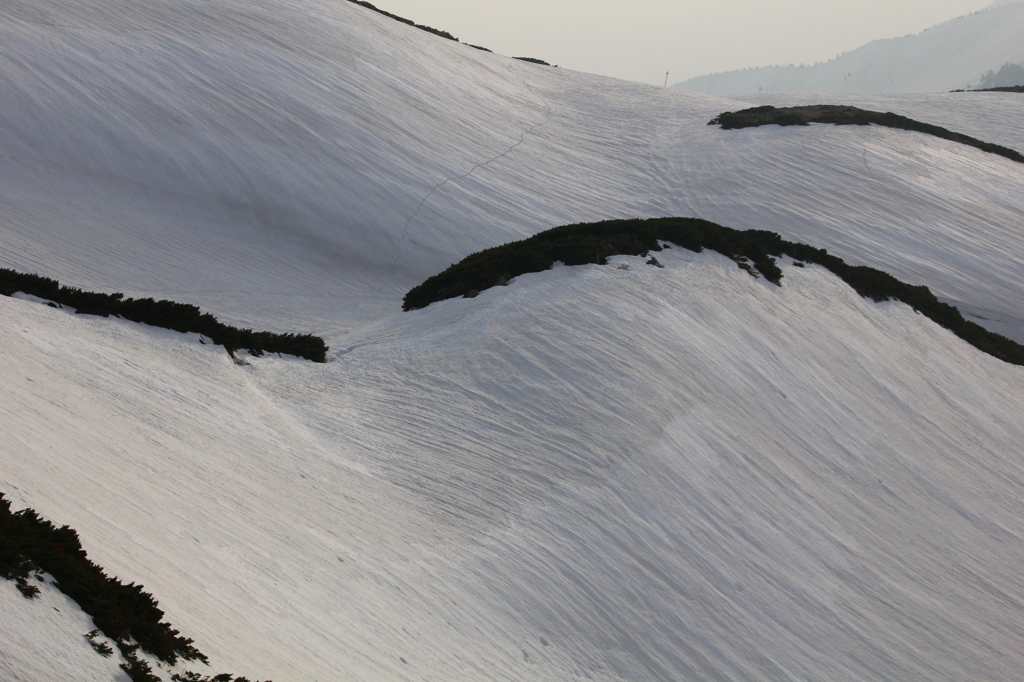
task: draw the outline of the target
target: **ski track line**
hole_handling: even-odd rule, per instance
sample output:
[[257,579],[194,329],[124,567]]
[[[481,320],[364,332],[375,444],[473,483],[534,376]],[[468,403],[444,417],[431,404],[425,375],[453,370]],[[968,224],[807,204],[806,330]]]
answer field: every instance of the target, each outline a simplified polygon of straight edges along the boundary
[[[429,191],[419,203],[414,211],[405,223],[400,237],[392,251],[390,263],[393,267],[396,263],[398,253],[407,238],[412,221],[418,216],[427,202],[436,192],[450,183],[461,181],[471,176],[474,172],[503,158],[522,145],[528,135],[532,134],[535,130],[545,125],[550,121],[552,112],[550,104],[522,77],[523,83],[528,90],[544,104],[546,110],[544,119],[521,133],[519,140],[503,152],[485,161],[479,163],[462,175],[448,178],[435,185]],[[513,64],[507,67],[511,74]]]

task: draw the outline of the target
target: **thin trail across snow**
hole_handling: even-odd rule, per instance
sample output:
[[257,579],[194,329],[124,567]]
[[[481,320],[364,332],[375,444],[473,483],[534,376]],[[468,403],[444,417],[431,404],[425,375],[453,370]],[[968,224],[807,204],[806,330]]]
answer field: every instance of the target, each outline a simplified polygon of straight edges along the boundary
[[[405,242],[412,222],[420,213],[431,197],[439,190],[449,184],[463,180],[471,176],[476,171],[500,160],[522,145],[527,137],[550,121],[552,111],[549,103],[529,84],[525,78],[521,78],[526,88],[543,103],[545,110],[545,115],[543,120],[520,133],[519,140],[501,153],[475,165],[468,171],[458,176],[448,178],[433,186],[421,200],[414,211],[405,222],[400,236],[392,250],[390,263],[393,267],[396,263],[399,251]],[[507,68],[511,74],[513,65],[509,64]]]

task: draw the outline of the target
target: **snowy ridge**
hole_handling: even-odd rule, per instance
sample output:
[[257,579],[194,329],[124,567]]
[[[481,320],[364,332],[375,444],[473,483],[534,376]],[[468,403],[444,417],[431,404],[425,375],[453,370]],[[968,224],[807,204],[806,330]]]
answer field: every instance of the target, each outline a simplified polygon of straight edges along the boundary
[[[1008,169],[978,152],[920,136],[872,130],[756,131],[740,136],[704,125],[736,102],[535,66],[441,39],[347,2],[271,4],[224,0],[198,8],[177,2],[47,0],[43,5],[7,5],[2,38],[0,157],[2,235],[0,265],[74,282],[84,288],[195,303],[231,325],[323,334],[327,341],[397,310],[405,290],[468,254],[561,224],[621,217],[696,216],[741,229],[770,229],[922,285],[1011,331],[1023,324],[1024,285],[1015,274],[1024,255],[1019,169]],[[987,99],[990,113],[1002,120],[1020,118],[1018,98]],[[1022,150],[1024,141],[967,129],[961,132]]]
[[[1024,340],[1024,174],[1016,163],[953,143],[896,130],[837,128],[718,130],[705,122],[745,103],[535,66],[443,40],[344,1],[9,0],[0,13],[0,264],[86,287],[196,303],[228,323],[324,334],[333,350],[326,365],[264,356],[243,367],[198,338],[0,296],[0,488],[14,503],[77,529],[90,556],[111,574],[146,585],[174,624],[221,669],[275,682],[355,680],[684,680],[1017,681],[1024,664],[1022,621],[1024,372],[981,353],[901,304],[871,304],[821,268],[784,265],[784,288],[753,278],[724,257],[673,249],[659,255],[663,270],[623,256],[608,266],[557,267],[468,298],[399,313],[405,290],[470,253],[563,224],[619,217],[693,215],[741,229],[769,229],[921,285]],[[0,673],[13,679],[110,679],[111,663],[88,651],[80,614],[56,621],[45,605],[17,602],[17,644],[0,644]],[[899,113],[1024,151],[1018,95],[961,94],[891,100]]]
[[736,95],[748,93],[822,92],[845,93],[879,93],[946,92],[978,83],[986,72],[999,69],[1003,64],[1024,62],[1024,2],[995,3],[986,10],[950,20],[916,35],[875,41],[827,62],[808,66],[772,66],[699,76],[672,86],[684,90],[719,95]]
[[143,576],[172,621],[200,645],[216,667],[282,680],[401,680],[433,675],[455,680],[708,679],[723,675],[746,679],[957,680],[974,675],[1013,681],[1024,657],[1017,644],[1024,600],[1019,581],[1023,473],[1015,445],[1021,439],[1022,371],[983,355],[900,304],[870,304],[820,269],[786,267],[784,288],[753,279],[724,257],[673,250],[658,255],[666,269],[648,267],[638,258],[524,276],[508,287],[397,316],[326,366],[257,358],[242,372],[223,354],[124,323],[94,322],[29,302],[0,300],[19,325],[2,329],[3,385],[11,387],[3,486],[53,519],[73,519],[93,557],[117,575]]

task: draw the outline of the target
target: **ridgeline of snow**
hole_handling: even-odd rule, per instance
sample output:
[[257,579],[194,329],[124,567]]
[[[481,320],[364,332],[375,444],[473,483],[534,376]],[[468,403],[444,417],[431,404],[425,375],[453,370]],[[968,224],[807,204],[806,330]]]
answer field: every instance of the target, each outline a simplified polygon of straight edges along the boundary
[[1024,372],[981,353],[901,304],[870,304],[821,268],[786,266],[782,288],[752,278],[724,257],[673,249],[659,254],[665,269],[645,266],[642,258],[616,257],[611,266],[563,268],[519,278],[510,285],[396,317],[360,336],[328,366],[262,357],[243,370],[217,349],[131,323],[81,317],[26,301],[0,298],[0,380],[6,388],[2,484],[15,502],[77,528],[92,557],[120,577],[145,581],[173,622],[211,656],[211,668],[282,680],[803,680],[1018,680],[1024,656],[1021,650],[1024,470],[1018,445],[1024,438]]
[[[326,334],[334,350],[328,365],[265,357],[243,367],[197,338],[0,297],[0,488],[16,504],[78,529],[88,553],[112,575],[146,585],[174,624],[211,657],[211,669],[281,682],[425,680],[1017,680],[1024,666],[1022,565],[1024,376],[899,304],[870,304],[821,268],[786,266],[782,288],[754,279],[723,257],[674,249],[657,255],[664,270],[624,257],[605,267],[560,268],[412,313],[397,312],[406,289],[472,252],[565,223],[618,217],[692,215],[740,228],[770,229],[920,284],[1024,338],[1024,168],[1008,160],[928,136],[887,129],[819,126],[721,131],[705,122],[740,102],[529,65],[434,37],[344,1],[8,0],[0,15],[0,264],[63,279],[66,284],[195,302],[232,324]],[[1018,94],[901,99],[893,110],[1024,151]],[[77,660],[29,661],[88,623],[40,616],[33,647],[0,643],[3,674],[64,679]]]
[[699,76],[672,86],[684,90],[723,96],[762,92],[771,93],[799,92],[874,93],[945,92],[978,84],[984,74],[991,70],[997,71],[1005,63],[1024,63],[1024,2],[1014,1],[994,4],[985,10],[944,22],[919,34],[875,41],[827,62],[806,66],[770,66]]

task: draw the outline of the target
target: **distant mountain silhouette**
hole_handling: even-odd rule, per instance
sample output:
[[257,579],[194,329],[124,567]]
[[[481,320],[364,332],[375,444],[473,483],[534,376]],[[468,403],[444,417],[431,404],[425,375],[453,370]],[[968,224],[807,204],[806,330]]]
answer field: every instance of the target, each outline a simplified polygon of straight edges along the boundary
[[1000,0],[985,10],[948,21],[915,35],[875,41],[827,62],[808,66],[771,66],[701,76],[676,84],[675,88],[715,95],[733,95],[763,92],[828,92],[861,93],[935,92],[978,88],[981,81],[991,72],[998,72],[1003,65],[1024,63],[1024,2]]

